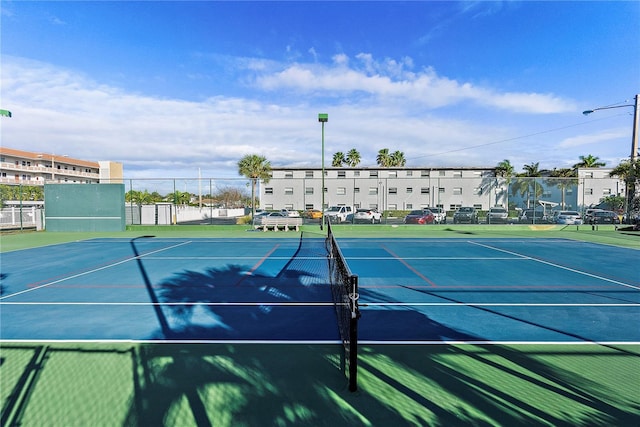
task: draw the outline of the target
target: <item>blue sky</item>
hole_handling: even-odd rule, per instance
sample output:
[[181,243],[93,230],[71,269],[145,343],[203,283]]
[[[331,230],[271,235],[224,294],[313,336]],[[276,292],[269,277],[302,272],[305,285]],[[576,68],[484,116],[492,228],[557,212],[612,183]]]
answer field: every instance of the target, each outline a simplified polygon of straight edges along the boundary
[[50,152],[86,159],[122,161],[126,178],[185,177],[237,177],[237,161],[246,154],[262,154],[275,166],[321,167],[321,128],[316,114],[329,113],[325,131],[325,155],[357,149],[362,155],[362,166],[375,166],[378,149],[401,150],[412,167],[492,166],[508,158],[519,172],[524,164],[539,162],[541,168],[571,167],[581,155],[593,154],[612,167],[630,154],[633,108],[610,109],[583,116],[581,111],[601,106],[629,104],[640,90],[640,1],[598,1],[355,2],[253,2],[1,1],[1,108],[11,110],[14,118],[1,120],[3,146],[27,150]]

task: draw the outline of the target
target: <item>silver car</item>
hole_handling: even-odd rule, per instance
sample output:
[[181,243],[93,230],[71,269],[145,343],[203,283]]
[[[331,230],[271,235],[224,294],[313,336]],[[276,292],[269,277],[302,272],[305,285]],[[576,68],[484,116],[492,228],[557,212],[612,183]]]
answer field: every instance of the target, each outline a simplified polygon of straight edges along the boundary
[[580,213],[576,211],[560,211],[555,217],[555,223],[558,224],[575,225],[579,225],[583,223]]
[[492,207],[494,208],[490,208],[487,214],[487,223],[491,224],[502,223],[508,223],[508,211],[504,208],[496,207]]

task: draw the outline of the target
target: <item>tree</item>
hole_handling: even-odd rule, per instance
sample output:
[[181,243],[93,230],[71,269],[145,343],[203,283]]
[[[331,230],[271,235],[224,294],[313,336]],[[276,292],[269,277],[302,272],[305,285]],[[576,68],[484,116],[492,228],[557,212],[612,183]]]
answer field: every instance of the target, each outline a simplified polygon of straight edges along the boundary
[[573,169],[584,168],[594,168],[603,167],[607,164],[599,161],[599,158],[590,154],[586,156],[579,156],[580,162],[573,165]]
[[569,168],[562,168],[558,169],[554,168],[550,174],[550,178],[547,179],[547,181],[550,185],[554,185],[561,190],[561,205],[562,209],[566,209],[566,201],[565,197],[567,189],[577,185],[578,181],[576,174],[576,170]]
[[[513,179],[515,169],[508,159],[504,159],[503,161],[499,162],[495,169],[495,173],[496,177],[503,178],[504,182],[507,186],[507,189],[511,185],[512,177]],[[509,204],[508,190],[506,193],[506,206],[508,210]],[[496,181],[496,186],[498,185]]]
[[238,169],[240,174],[250,179],[252,190],[251,194],[252,216],[255,216],[255,191],[258,180],[263,180],[265,183],[268,182],[271,176],[271,164],[264,156],[254,155],[245,155],[238,163]]
[[346,159],[346,163],[351,167],[355,167],[359,164],[361,160],[361,156],[359,152],[355,149],[351,149],[347,154]]
[[633,217],[640,215],[640,196],[636,194],[639,186],[638,180],[640,180],[640,160],[625,159],[610,171],[609,176],[612,177],[617,177],[623,180],[625,183],[627,191],[626,195],[627,209],[627,219],[629,220]]
[[507,179],[507,183],[510,183],[510,179],[514,176],[514,168],[512,164],[506,159],[500,162],[499,162],[495,169],[495,173],[497,177],[502,177]]
[[332,166],[335,167],[342,167],[346,160],[343,152],[336,152],[333,156],[332,162]]
[[389,153],[389,149],[388,148],[384,148],[384,149],[379,150],[377,157],[377,162],[378,166],[383,167],[389,167],[391,162],[391,157]]
[[391,159],[390,166],[398,167],[402,167],[406,165],[406,160],[404,156],[404,153],[400,151],[396,151],[391,154]]
[[535,180],[535,177],[540,177],[542,173],[539,169],[539,162],[523,165],[524,173],[518,174],[511,188],[511,193],[514,195],[519,193],[521,197],[526,196],[526,207],[530,209],[530,204],[531,194],[533,194],[534,200],[539,198],[543,193],[543,186]]

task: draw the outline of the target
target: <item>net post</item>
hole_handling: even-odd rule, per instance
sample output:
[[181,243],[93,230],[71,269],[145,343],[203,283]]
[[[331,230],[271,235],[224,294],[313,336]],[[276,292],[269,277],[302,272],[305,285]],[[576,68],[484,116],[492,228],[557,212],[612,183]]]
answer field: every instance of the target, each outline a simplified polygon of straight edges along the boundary
[[357,379],[358,344],[358,322],[360,315],[358,304],[359,293],[358,292],[358,275],[351,275],[350,278],[351,291],[350,300],[351,318],[349,323],[350,331],[349,373],[349,391],[354,392],[358,390]]

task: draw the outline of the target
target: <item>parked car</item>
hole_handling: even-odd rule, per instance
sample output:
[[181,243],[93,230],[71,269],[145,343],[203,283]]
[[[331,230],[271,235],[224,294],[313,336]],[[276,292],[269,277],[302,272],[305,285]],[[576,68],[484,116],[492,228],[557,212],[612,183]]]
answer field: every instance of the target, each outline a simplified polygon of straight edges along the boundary
[[454,213],[453,218],[453,224],[463,223],[478,224],[478,214],[477,210],[473,207],[461,207]]
[[319,210],[308,210],[304,212],[303,215],[305,218],[314,219],[318,219],[322,218],[322,212]]
[[529,209],[522,211],[522,212],[517,222],[523,223],[527,223],[531,224],[536,223],[548,223],[547,217],[543,211]]
[[435,221],[435,217],[433,213],[428,209],[421,210],[414,210],[405,216],[404,221],[405,224],[433,224]]
[[429,208],[429,209],[434,215],[434,222],[437,224],[441,224],[446,223],[446,211],[442,208]]
[[574,225],[579,225],[583,223],[580,213],[576,211],[559,211],[554,214],[554,218],[553,222],[557,224]]
[[283,209],[280,211],[284,216],[291,217],[299,217],[300,215],[298,211],[292,210]]
[[597,212],[602,212],[603,210],[604,209],[591,208],[586,210],[583,219],[584,223],[592,223],[593,221],[594,214]]
[[487,223],[491,224],[500,223],[508,223],[508,211],[504,208],[494,207],[489,209],[487,213]]
[[332,222],[345,222],[350,215],[352,215],[352,208],[349,206],[332,206],[327,209],[324,213],[327,219]]
[[353,217],[354,222],[364,222],[373,223],[378,222],[380,224],[382,215],[378,210],[374,209],[357,209]]
[[600,211],[594,212],[590,219],[590,223],[595,224],[620,224],[620,219],[617,213],[612,211],[604,211]]

